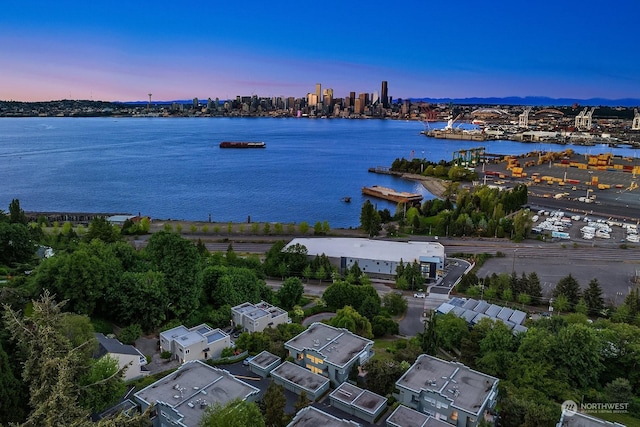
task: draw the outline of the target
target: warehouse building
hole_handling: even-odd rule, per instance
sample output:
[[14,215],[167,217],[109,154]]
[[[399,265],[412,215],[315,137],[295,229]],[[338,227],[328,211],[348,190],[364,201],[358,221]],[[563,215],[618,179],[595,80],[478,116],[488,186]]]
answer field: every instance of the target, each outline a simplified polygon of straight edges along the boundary
[[423,276],[427,281],[435,281],[442,277],[445,260],[444,246],[437,242],[420,242],[414,241],[404,242],[377,240],[358,238],[295,238],[284,249],[297,244],[305,246],[309,257],[314,257],[324,254],[339,271],[343,273],[357,262],[360,269],[369,276],[389,279],[395,277],[396,269],[401,262],[405,264],[419,262]]

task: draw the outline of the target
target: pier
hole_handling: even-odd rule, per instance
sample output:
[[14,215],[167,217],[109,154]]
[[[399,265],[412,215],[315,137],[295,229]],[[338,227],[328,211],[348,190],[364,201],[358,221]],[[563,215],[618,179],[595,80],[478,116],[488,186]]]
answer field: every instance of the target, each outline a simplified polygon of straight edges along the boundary
[[417,193],[401,192],[385,187],[375,185],[370,187],[363,187],[362,192],[363,194],[382,199],[399,203],[418,203],[423,200],[423,196]]

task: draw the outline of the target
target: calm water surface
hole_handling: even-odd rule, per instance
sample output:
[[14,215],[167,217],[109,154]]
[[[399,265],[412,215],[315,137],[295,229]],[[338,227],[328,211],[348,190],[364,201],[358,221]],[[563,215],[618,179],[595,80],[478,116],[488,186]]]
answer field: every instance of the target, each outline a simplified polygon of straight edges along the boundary
[[[485,146],[488,153],[517,154],[539,149],[560,150],[560,146],[498,141],[484,143],[430,139],[418,133],[425,128],[421,123],[389,120],[169,118],[1,118],[0,123],[0,209],[7,210],[11,199],[20,198],[22,208],[29,211],[48,211],[140,213],[151,217],[206,221],[210,213],[214,221],[244,222],[250,214],[252,221],[301,222],[328,221],[332,227],[358,226],[362,202],[361,187],[375,184],[423,194],[426,199],[433,197],[419,184],[388,176],[367,173],[369,167],[390,166],[395,158],[411,156],[450,160],[454,150]],[[267,149],[219,149],[218,144],[224,140],[265,141]],[[595,153],[613,151],[606,146],[572,147],[575,151]],[[372,199],[379,208],[396,209],[394,204]],[[615,154],[635,155],[631,149],[613,149]],[[340,201],[345,195],[352,198],[351,204]]]

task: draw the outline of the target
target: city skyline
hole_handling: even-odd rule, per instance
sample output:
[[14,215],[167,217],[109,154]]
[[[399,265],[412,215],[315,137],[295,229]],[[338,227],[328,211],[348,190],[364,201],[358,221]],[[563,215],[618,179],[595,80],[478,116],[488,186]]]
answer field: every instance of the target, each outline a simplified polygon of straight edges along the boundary
[[640,10],[640,4],[629,0],[618,2],[615,8],[597,8],[572,0],[564,2],[540,1],[524,10],[502,0],[483,5],[466,1],[444,4],[357,2],[330,1],[317,5],[285,1],[273,4],[248,0],[238,5],[205,3],[182,6],[162,0],[129,4],[118,8],[105,2],[88,3],[71,0],[55,3],[37,0],[4,4],[0,24],[0,61],[3,71],[0,93],[1,100],[40,101],[63,99],[88,99],[110,101],[142,101],[152,92],[154,100],[232,98],[237,96],[302,97],[315,92],[316,83],[333,90],[334,98],[345,98],[350,92],[365,93],[380,92],[381,81],[388,81],[388,95],[397,98],[446,98],[530,96],[615,99],[640,97],[640,80],[633,42],[634,20]]

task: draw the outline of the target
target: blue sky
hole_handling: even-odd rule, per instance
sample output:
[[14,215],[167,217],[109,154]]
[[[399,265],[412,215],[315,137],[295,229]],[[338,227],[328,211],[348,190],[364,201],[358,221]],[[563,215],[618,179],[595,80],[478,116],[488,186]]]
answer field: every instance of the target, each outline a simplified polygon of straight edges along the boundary
[[0,12],[0,100],[42,101],[68,98],[129,101],[146,99],[151,92],[154,100],[228,98],[243,95],[300,97],[314,91],[316,82],[334,90],[334,97],[344,97],[350,92],[379,92],[381,80],[389,81],[389,95],[395,97],[471,97],[536,96],[585,98],[640,98],[640,61],[637,22],[640,11],[639,0],[620,0],[609,3],[568,0],[526,2],[516,1],[357,1],[230,1],[184,2],[160,0],[148,1],[24,0],[3,3]]

